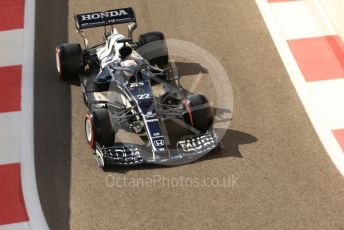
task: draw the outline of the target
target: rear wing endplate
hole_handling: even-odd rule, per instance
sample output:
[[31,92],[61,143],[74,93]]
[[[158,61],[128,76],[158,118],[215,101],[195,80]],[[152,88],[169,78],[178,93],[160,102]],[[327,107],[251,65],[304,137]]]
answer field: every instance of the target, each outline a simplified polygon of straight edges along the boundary
[[128,8],[124,8],[106,11],[107,12],[90,12],[92,13],[79,14],[74,16],[75,20],[75,24],[77,31],[81,31],[80,30],[92,28],[117,24],[136,22],[135,14],[132,8],[130,7]]

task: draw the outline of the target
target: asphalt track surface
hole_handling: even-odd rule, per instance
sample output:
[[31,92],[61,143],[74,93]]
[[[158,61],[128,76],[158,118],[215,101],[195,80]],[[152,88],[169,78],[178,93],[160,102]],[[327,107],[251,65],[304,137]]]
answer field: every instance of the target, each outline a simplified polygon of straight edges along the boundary
[[[148,0],[114,1],[110,0],[94,1],[61,0],[57,1],[36,0],[35,97],[35,155],[38,189],[45,216],[51,229],[344,229],[344,180],[333,165],[314,131],[276,50],[254,0],[185,1],[179,0],[168,1]],[[86,109],[82,101],[80,88],[60,81],[55,70],[55,46],[60,43],[81,41],[74,30],[73,14],[77,13],[117,8],[134,6],[139,24],[135,37],[142,32],[157,30],[163,31],[167,37],[189,41],[209,51],[220,61],[230,78],[234,93],[234,112],[232,124],[223,139],[225,151],[215,151],[198,161],[187,165],[172,167],[162,167],[118,168],[105,173],[98,168],[84,137],[83,123]],[[106,186],[107,178],[151,178],[156,174],[170,179],[181,176],[193,178],[235,178],[231,187],[176,187],[159,185],[134,188]],[[185,62],[180,64],[185,71],[199,71],[197,65]]]

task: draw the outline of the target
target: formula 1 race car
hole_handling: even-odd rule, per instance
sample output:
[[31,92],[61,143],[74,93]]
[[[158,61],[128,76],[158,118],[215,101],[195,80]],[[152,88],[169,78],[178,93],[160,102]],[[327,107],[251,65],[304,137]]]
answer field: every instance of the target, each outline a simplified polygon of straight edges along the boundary
[[[181,89],[178,76],[170,65],[167,46],[164,35],[160,32],[152,32],[140,34],[138,42],[133,42],[132,35],[137,26],[134,12],[132,8],[124,8],[103,12],[97,12],[75,15],[75,21],[76,29],[84,39],[85,49],[81,48],[80,44],[69,43],[59,45],[56,49],[57,70],[61,79],[70,82],[77,82],[81,85],[84,101],[88,109],[85,120],[85,127],[86,139],[89,145],[93,149],[99,166],[103,168],[109,165],[135,165],[145,163],[168,164],[175,164],[184,163],[199,158],[220,145],[217,135],[213,129],[214,113],[206,97],[201,94],[185,95]],[[115,136],[119,129],[124,127],[144,140],[145,144],[141,146],[136,144],[115,142]],[[99,27],[104,26],[104,42],[90,48],[83,29]],[[126,37],[118,32],[112,25],[128,23],[128,36]],[[185,129],[176,135],[175,141],[170,139],[170,133],[178,129]],[[154,88],[160,89],[160,93],[155,93]],[[111,31],[106,30],[111,25]]]

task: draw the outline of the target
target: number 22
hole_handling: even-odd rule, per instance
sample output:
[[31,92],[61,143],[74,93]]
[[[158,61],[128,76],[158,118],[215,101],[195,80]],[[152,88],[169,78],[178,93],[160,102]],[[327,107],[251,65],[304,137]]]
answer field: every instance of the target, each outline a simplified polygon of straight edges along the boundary
[[149,99],[150,97],[151,96],[147,93],[145,94],[136,95],[138,96],[136,97],[140,100],[145,99]]

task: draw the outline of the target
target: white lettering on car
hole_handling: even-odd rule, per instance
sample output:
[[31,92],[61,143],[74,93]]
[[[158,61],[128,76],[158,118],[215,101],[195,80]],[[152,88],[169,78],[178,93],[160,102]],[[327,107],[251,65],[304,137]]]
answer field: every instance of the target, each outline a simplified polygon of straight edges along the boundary
[[100,13],[87,14],[81,15],[82,19],[82,21],[87,21],[93,19],[95,20],[101,18],[101,19],[111,17],[115,17],[124,15],[128,15],[128,13],[124,10],[120,10],[116,11],[112,11]]

